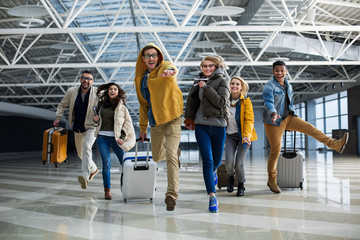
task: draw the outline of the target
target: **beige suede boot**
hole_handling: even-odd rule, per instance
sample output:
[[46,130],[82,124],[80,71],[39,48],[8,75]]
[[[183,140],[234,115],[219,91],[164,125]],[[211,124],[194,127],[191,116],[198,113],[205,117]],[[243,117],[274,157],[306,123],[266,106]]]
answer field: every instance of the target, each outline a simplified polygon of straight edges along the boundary
[[277,184],[276,179],[276,177],[269,176],[268,180],[267,185],[270,189],[273,192],[279,194],[277,193],[281,193],[281,190]]
[[341,154],[344,150],[347,143],[348,142],[349,134],[350,133],[346,132],[345,133],[342,138],[338,140],[334,139],[331,140],[328,146],[330,148],[340,153]]

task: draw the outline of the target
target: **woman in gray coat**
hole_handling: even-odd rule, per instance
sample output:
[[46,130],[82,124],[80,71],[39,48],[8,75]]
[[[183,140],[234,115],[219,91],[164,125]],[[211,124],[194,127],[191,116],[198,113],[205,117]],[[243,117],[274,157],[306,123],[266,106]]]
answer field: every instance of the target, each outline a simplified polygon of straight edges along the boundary
[[189,129],[195,129],[195,134],[201,156],[203,163],[203,175],[209,200],[209,212],[218,212],[218,202],[215,195],[216,192],[215,187],[217,180],[216,170],[220,166],[223,152],[226,134],[225,128],[227,124],[229,109],[229,100],[230,96],[229,85],[224,76],[226,66],[220,56],[209,56],[204,58],[200,65],[202,71],[199,75],[200,79],[195,81],[194,85],[191,89],[188,96],[185,112],[185,126]]

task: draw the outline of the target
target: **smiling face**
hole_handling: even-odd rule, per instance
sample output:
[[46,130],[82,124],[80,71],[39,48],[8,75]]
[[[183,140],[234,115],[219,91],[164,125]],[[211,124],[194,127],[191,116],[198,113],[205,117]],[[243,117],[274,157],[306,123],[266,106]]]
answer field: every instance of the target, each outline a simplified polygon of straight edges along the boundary
[[278,65],[276,65],[273,70],[273,73],[275,78],[278,82],[282,84],[284,81],[287,71],[286,66]]
[[87,73],[83,73],[81,77],[80,78],[81,86],[83,90],[85,90],[89,89],[93,82],[93,78],[92,74]]
[[203,73],[204,73],[205,77],[209,78],[217,68],[217,67],[214,61],[209,60],[205,60],[202,64],[201,68]]
[[112,99],[113,99],[117,97],[119,93],[119,90],[116,85],[112,85],[109,87],[108,94],[111,100]]
[[155,69],[158,63],[159,59],[158,53],[156,49],[155,48],[151,48],[144,51],[144,54],[142,58],[149,72],[150,72]]
[[230,83],[230,88],[231,94],[235,96],[239,96],[243,87],[242,86],[241,81],[239,79],[233,78]]

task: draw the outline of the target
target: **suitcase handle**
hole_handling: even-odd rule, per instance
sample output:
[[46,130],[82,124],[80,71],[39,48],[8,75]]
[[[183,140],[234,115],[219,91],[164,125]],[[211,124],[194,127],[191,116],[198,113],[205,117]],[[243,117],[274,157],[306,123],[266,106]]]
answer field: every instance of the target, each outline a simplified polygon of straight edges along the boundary
[[[137,142],[141,141],[142,143],[142,138],[137,138],[136,141]],[[148,138],[144,138],[144,141],[150,142],[150,139]]]
[[67,129],[63,128],[64,129],[59,130],[60,135],[62,136],[67,134],[68,133]]
[[53,125],[52,127],[54,131],[58,130],[61,136],[66,135],[68,132],[69,131],[65,128],[63,128],[59,126],[55,126]]
[[[149,151],[150,139],[148,138],[144,138],[144,141],[147,141],[147,147],[146,164],[146,169],[148,169],[149,165]],[[134,169],[137,169],[137,160],[138,146],[138,142],[143,140],[141,138],[137,138],[136,140],[135,149],[135,160]]]
[[[293,152],[291,152],[289,153],[296,154],[296,131],[294,131],[294,141]],[[289,130],[285,130],[284,145],[284,154],[286,154],[286,138],[287,134],[286,133],[291,131]]]

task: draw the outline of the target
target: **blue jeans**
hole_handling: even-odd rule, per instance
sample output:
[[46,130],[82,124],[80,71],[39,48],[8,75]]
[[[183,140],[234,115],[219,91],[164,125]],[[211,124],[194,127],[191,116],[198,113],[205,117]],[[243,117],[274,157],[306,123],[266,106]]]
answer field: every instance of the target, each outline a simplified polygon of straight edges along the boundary
[[102,135],[98,135],[97,141],[98,147],[102,160],[103,165],[102,172],[102,173],[104,188],[111,188],[110,174],[111,164],[110,151],[110,147],[112,148],[118,159],[121,165],[123,164],[123,160],[124,150],[119,147],[114,137],[111,137]]
[[195,129],[195,135],[199,148],[202,159],[203,165],[203,175],[206,187],[207,193],[216,193],[213,173],[221,164],[226,134],[225,127],[218,127],[202,125],[198,124]]

